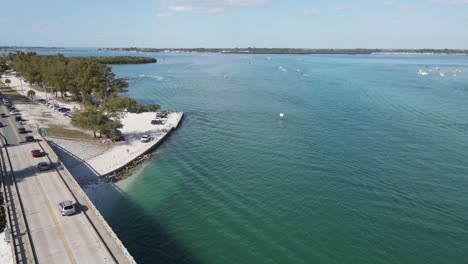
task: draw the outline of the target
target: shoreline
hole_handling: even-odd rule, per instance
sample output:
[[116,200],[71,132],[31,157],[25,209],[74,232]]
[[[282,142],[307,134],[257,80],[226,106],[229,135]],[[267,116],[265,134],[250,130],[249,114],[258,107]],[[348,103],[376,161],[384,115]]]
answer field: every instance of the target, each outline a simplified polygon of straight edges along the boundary
[[[103,138],[97,139],[92,138],[89,131],[77,128],[71,125],[71,120],[43,105],[31,102],[22,104],[18,102],[14,106],[21,110],[22,115],[27,121],[25,126],[38,132],[40,127],[44,127],[57,125],[83,132],[89,135],[89,140],[48,136],[46,127],[44,137],[64,163],[78,182],[83,185],[89,184],[100,179],[108,179],[112,181],[121,180],[120,171],[129,171],[129,167],[140,164],[144,156],[158,148],[180,124],[184,116],[184,112],[170,112],[162,125],[151,125],[151,121],[155,116],[157,112],[131,113],[125,113],[121,119],[123,126],[121,130],[124,136],[125,141],[109,143],[109,140]],[[8,87],[25,97],[28,90],[35,90],[36,94],[35,99],[53,98],[50,94],[32,88],[28,83],[22,82],[16,77],[12,75],[3,75],[1,80],[10,79],[11,83]],[[59,103],[72,109],[80,108],[80,104],[73,102],[61,102]],[[41,118],[33,114],[41,111],[41,115],[49,114],[54,119],[43,122]],[[144,143],[139,140],[144,133],[151,136],[150,142]]]

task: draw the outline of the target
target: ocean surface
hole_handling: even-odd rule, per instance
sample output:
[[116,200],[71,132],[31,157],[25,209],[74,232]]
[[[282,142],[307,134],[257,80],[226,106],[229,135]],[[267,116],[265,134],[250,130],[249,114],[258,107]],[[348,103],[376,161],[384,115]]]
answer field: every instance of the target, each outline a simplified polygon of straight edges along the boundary
[[[258,55],[130,53],[158,58],[157,64],[112,66],[116,76],[130,78],[128,95],[141,102],[159,104],[166,109],[184,111],[186,115],[181,127],[153,154],[153,158],[128,178],[112,186],[90,186],[86,190],[138,263],[468,263],[468,56],[340,55]],[[67,55],[85,54],[129,55],[117,53],[98,53],[88,49],[63,52]],[[423,68],[429,75],[421,76],[416,73]],[[285,120],[279,120],[279,112],[285,112]]]

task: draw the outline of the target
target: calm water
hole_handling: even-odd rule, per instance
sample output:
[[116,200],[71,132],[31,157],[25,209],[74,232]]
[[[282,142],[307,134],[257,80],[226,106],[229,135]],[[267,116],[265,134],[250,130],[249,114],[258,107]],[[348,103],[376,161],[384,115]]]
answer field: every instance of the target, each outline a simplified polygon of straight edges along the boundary
[[[307,56],[265,55],[176,54],[149,54],[159,59],[158,64],[113,66],[118,76],[132,78],[128,95],[142,102],[160,103],[163,107],[187,112],[183,124],[143,167],[129,178],[106,190],[88,189],[108,221],[139,263],[172,262],[201,263],[468,263],[468,56]],[[428,76],[418,76],[416,72],[427,65]],[[280,121],[278,113],[283,111],[287,119]],[[439,76],[436,66],[446,75],[445,79]]]

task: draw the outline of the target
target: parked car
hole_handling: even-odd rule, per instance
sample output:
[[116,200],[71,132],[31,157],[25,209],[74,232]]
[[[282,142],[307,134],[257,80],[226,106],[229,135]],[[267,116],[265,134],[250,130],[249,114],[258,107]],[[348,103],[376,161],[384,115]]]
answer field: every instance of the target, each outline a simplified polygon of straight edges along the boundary
[[37,166],[40,171],[45,171],[49,169],[49,164],[46,162],[39,162]]
[[151,139],[151,137],[149,135],[145,134],[141,137],[141,142],[144,143],[146,143],[150,141]]
[[3,127],[3,123],[1,121],[0,123],[0,127]]
[[58,109],[58,111],[63,113],[66,112],[71,111],[71,109],[64,107],[62,107]]
[[29,135],[30,136],[26,136],[25,139],[26,142],[34,142],[35,140],[33,136]]
[[37,149],[31,151],[32,157],[42,157],[43,155],[42,151],[41,151]]
[[121,131],[116,129],[117,130],[110,130],[104,131],[104,134],[113,141],[117,142],[118,141],[124,141],[125,139],[122,132]]
[[1,118],[5,118],[8,116],[4,113],[0,113]]
[[20,116],[16,116],[15,119],[16,122],[22,121],[22,117]]
[[24,127],[20,127],[19,129],[18,127],[18,132],[21,134],[23,134],[27,132],[25,128]]
[[72,201],[68,200],[67,200],[60,202],[58,206],[59,206],[59,209],[63,217],[64,216],[73,215],[76,211],[76,209]]
[[151,122],[152,125],[156,125],[163,124],[163,120],[159,118],[155,118],[157,119],[152,119]]

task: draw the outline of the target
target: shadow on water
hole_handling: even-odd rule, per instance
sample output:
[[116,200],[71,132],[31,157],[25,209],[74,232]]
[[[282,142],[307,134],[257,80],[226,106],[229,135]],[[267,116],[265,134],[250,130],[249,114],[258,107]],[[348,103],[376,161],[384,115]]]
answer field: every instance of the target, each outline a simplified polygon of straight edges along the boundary
[[[98,198],[90,197],[103,216],[125,246],[138,263],[200,263],[193,254],[186,249],[184,243],[175,238],[163,224],[138,204],[127,197],[116,185],[110,183],[105,186],[104,196],[112,198],[112,203],[104,205],[100,202]],[[67,161],[67,164],[73,164],[70,170],[73,175],[75,170],[86,170],[86,174],[92,174],[97,178],[97,173],[88,166],[77,166],[77,164],[85,162],[52,142],[49,142],[51,146],[61,159]],[[92,184],[84,187],[92,188],[97,185]]]

